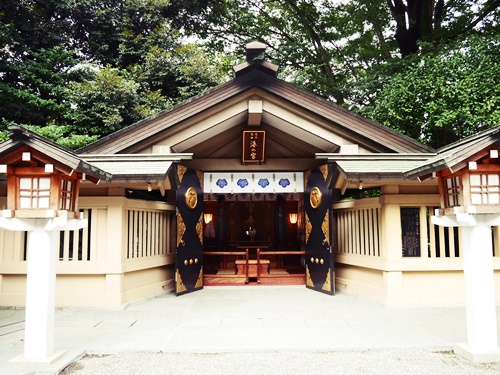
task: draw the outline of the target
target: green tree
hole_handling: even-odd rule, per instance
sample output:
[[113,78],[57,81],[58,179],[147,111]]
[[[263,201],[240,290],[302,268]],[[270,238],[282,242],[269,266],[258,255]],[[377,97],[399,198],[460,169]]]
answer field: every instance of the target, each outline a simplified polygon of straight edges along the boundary
[[151,0],[83,0],[76,2],[69,0],[3,0],[0,4],[0,40],[5,47],[0,50],[0,124],[5,133],[6,125],[14,122],[25,125],[59,142],[76,147],[109,133],[178,102],[195,93],[220,83],[223,75],[221,59],[208,59],[203,50],[193,45],[186,45],[182,35],[172,24],[178,27],[189,26],[204,8],[218,3],[214,1],[186,1],[183,9],[183,1]]
[[31,58],[4,65],[3,76],[0,82],[0,118],[5,122],[13,122],[25,124],[34,124],[39,125],[43,124],[58,125],[64,124],[73,111],[67,98],[68,92],[68,84],[78,79],[80,74],[74,67],[79,63],[73,51],[67,51],[61,46],[56,46],[49,49],[42,49],[31,53]]
[[[476,33],[482,38],[500,38],[498,23],[500,0],[360,0],[346,1],[324,0],[286,0],[282,1],[226,0],[226,10],[222,17],[217,15],[200,26],[200,37],[206,38],[211,48],[234,48],[252,40],[260,40],[268,45],[271,57],[282,69],[279,76],[295,83],[307,90],[356,111],[362,111],[385,123],[390,119],[375,115],[376,109],[368,110],[380,98],[384,86],[390,91],[392,76],[410,74],[416,61],[424,58],[427,53],[434,57],[437,49],[449,45],[448,50],[461,47],[453,41],[466,39]],[[396,128],[432,144],[439,144],[445,139],[453,139],[467,135],[466,126],[457,126],[454,137],[449,131],[445,136],[434,129],[419,131],[415,130],[428,125],[419,117],[405,117],[405,127],[399,124]],[[398,106],[406,108],[414,106],[413,98],[404,95],[399,97]],[[477,78],[475,85],[484,85],[477,73],[468,78],[468,82]],[[438,80],[434,74],[435,82],[443,82],[444,77]],[[409,82],[401,82],[402,89]],[[462,95],[473,95],[470,91]],[[437,71],[446,74],[442,69]],[[464,122],[469,125],[470,119]],[[463,76],[457,79],[467,79]]]
[[373,105],[365,107],[362,112],[370,118],[435,147],[440,147],[487,128],[500,125],[500,60],[497,55],[500,45],[499,39],[494,35],[470,35],[468,38],[431,50],[422,56],[410,56],[400,63],[405,65],[398,73],[387,75],[387,71],[381,72],[380,79],[384,82],[376,93]]
[[139,117],[137,108],[139,84],[131,80],[126,79],[117,68],[106,67],[96,71],[92,79],[86,80],[72,85],[71,96],[71,101],[76,103],[78,110],[75,114],[74,125],[79,131],[77,132],[89,135],[105,135],[117,130],[125,123],[131,123],[136,121]]

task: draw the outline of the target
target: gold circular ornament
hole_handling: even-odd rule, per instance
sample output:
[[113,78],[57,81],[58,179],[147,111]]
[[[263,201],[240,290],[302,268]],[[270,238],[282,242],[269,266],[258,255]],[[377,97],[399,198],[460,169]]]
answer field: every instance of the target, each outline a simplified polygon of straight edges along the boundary
[[316,265],[317,264],[319,263],[319,259],[317,257],[315,260]]
[[188,265],[188,260],[184,260],[184,265]]
[[190,209],[194,209],[196,207],[197,203],[197,193],[195,189],[191,187],[186,191],[185,196],[185,200],[186,204]]
[[195,265],[196,264],[198,263],[198,259],[196,257],[194,260]]
[[190,259],[189,262],[192,266],[193,263],[193,259]]
[[312,264],[313,262],[314,264],[314,259],[312,256],[310,260]]
[[310,201],[311,207],[315,209],[321,205],[322,194],[319,188],[317,187],[313,187],[311,190],[310,197]]
[[324,260],[322,259],[320,259],[320,264],[323,265],[324,264]]

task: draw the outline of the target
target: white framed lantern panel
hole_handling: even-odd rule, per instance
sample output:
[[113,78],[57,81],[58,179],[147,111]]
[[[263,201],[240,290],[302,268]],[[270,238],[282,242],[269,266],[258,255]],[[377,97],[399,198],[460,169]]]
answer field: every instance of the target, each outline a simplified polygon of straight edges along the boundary
[[278,172],[274,173],[270,172],[258,173],[253,172],[243,173],[226,173],[221,172],[217,173],[204,173],[204,193],[217,194],[261,193],[294,193],[303,192],[303,172]]

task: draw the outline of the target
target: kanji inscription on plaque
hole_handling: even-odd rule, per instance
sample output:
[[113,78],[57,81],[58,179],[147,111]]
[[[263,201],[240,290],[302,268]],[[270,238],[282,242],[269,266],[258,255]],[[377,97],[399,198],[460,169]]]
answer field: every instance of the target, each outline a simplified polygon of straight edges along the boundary
[[265,147],[266,135],[265,131],[243,131],[243,143],[242,162],[246,164],[247,163],[257,163],[262,164],[265,160]]

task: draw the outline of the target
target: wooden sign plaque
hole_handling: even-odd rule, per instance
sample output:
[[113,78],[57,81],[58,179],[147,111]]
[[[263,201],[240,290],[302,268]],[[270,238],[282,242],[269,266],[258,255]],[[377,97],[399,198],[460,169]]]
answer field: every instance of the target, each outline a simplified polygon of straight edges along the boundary
[[253,163],[261,164],[265,162],[265,147],[266,135],[265,131],[259,131],[243,131],[243,140],[242,157],[242,161],[244,164]]

